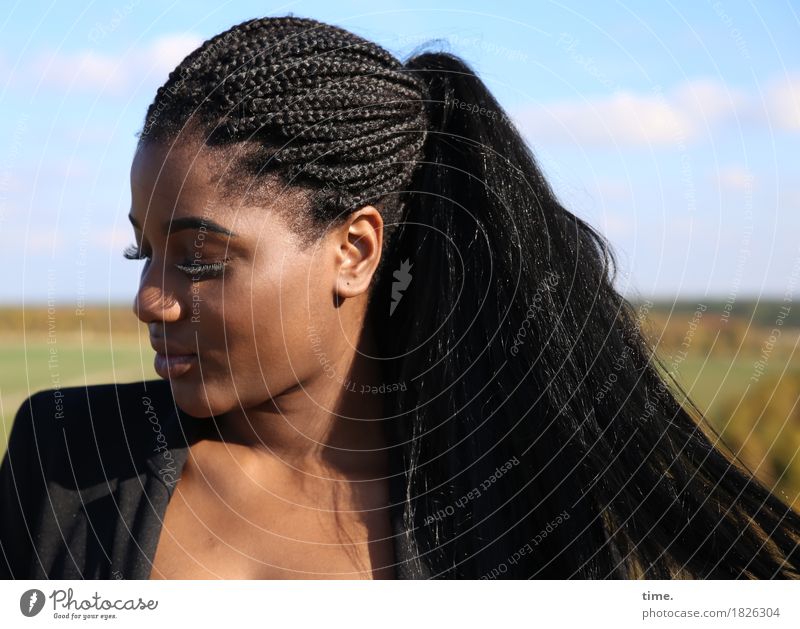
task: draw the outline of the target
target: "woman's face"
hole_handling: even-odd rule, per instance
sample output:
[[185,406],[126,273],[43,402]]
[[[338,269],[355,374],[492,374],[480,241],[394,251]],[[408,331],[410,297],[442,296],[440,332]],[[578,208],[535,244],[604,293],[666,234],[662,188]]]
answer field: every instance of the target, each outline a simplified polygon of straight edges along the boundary
[[[349,297],[367,296],[369,265],[352,266],[365,247],[350,247],[348,235],[335,230],[307,250],[300,250],[295,236],[278,213],[304,210],[298,193],[275,186],[275,195],[256,207],[225,195],[214,182],[218,177],[218,164],[210,159],[208,151],[180,145],[169,147],[143,145],[136,154],[131,171],[132,206],[130,215],[140,255],[147,257],[134,303],[134,313],[148,326],[152,344],[157,353],[154,367],[161,377],[170,378],[176,403],[184,412],[199,417],[222,414],[232,409],[250,408],[314,378],[330,365],[325,362],[345,351],[341,331],[355,311],[336,307],[337,292]],[[380,252],[380,235],[374,244]]]

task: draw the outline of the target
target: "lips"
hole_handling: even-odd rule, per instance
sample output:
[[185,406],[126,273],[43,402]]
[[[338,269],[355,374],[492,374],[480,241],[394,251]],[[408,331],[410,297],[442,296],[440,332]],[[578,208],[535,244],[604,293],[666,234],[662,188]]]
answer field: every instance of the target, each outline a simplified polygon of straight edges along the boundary
[[165,379],[176,378],[186,374],[196,362],[198,356],[193,352],[189,351],[173,344],[169,344],[157,341],[151,338],[150,341],[151,345],[156,352],[154,360],[154,369],[158,375]]

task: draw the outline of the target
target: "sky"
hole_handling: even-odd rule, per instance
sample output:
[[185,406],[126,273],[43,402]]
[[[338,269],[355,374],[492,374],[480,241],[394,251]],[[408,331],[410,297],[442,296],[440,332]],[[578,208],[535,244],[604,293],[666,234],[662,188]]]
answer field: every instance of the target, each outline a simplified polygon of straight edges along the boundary
[[739,297],[788,298],[800,290],[800,12],[797,3],[778,0],[766,3],[694,0],[685,2],[456,2],[306,1],[288,2],[131,0],[82,2],[4,1],[0,17],[0,257],[4,271],[0,301],[7,304],[132,302],[142,263],[123,259],[121,252],[134,238],[126,216],[130,208],[129,168],[146,108],[174,66],[206,39],[248,18],[291,14],[333,23],[378,43],[402,60],[422,48],[456,53],[473,67],[520,129],[562,204],[609,238],[620,265],[617,288],[629,298],[735,299]]

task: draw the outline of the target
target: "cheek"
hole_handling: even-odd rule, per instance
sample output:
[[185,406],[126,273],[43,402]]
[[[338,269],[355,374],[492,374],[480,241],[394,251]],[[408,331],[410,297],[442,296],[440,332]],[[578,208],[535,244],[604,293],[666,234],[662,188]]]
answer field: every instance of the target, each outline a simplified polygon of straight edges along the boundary
[[285,269],[279,277],[263,276],[260,282],[249,282],[245,291],[238,289],[225,296],[225,325],[228,341],[228,357],[234,380],[243,385],[247,384],[263,389],[265,385],[274,393],[290,388],[319,370],[319,360],[313,342],[315,337],[321,334],[319,323],[330,317],[332,299],[322,282],[304,268]]
[[199,308],[196,320],[191,326],[198,334],[203,362],[202,375],[192,380],[186,378],[178,382],[178,391],[186,412],[200,416],[199,410],[209,408],[213,414],[219,414],[241,405],[248,407],[254,406],[319,374],[333,356],[325,341],[339,325],[338,312],[333,305],[333,297],[324,279],[304,268],[284,269],[282,274],[262,272],[259,281],[249,274],[245,279],[204,286],[199,292]]
[[315,328],[315,315],[321,297],[318,286],[306,282],[306,276],[302,274],[285,276],[281,285],[272,287],[262,295],[260,314],[253,319],[255,333],[252,342],[258,347],[259,357],[263,366],[268,367],[271,362],[280,366],[290,374],[294,370],[299,376],[307,373],[309,353],[309,339]]

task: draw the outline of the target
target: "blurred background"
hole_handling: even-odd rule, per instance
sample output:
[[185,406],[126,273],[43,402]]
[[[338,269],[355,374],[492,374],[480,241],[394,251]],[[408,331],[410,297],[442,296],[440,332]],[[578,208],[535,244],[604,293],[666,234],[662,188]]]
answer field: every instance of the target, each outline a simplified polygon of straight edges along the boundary
[[800,508],[800,360],[800,308],[795,302],[800,290],[800,22],[795,2],[754,3],[729,1],[637,2],[436,2],[337,1],[259,2],[109,0],[105,2],[7,2],[0,13],[0,258],[3,270],[0,286],[0,454],[16,409],[30,393],[43,389],[155,377],[146,331],[129,310],[142,264],[122,259],[122,250],[134,237],[128,221],[130,162],[146,108],[171,69],[206,39],[247,18],[290,13],[334,23],[377,42],[402,59],[424,44],[460,55],[478,72],[522,131],[563,203],[606,235],[615,247],[620,267],[618,289],[647,313],[647,333],[684,393],[704,412],[727,446],[789,502]]

